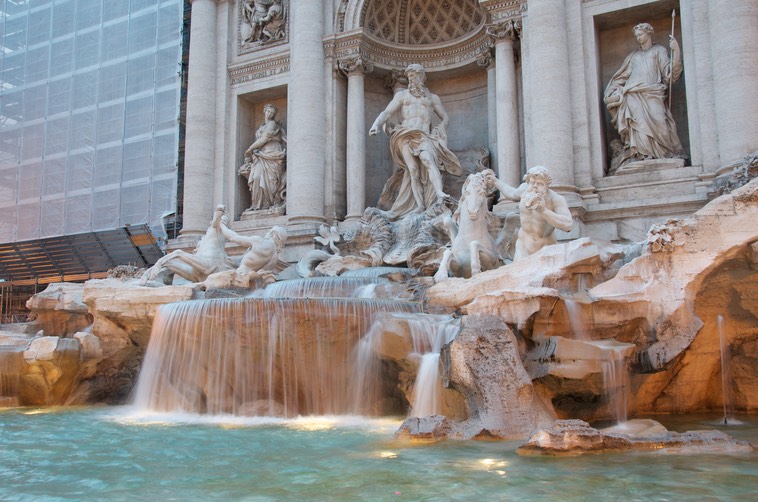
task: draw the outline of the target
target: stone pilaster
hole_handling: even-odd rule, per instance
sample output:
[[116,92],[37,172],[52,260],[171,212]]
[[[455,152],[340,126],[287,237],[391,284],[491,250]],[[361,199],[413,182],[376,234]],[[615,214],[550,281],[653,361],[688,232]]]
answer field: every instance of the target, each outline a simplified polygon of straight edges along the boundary
[[347,220],[359,219],[362,215],[365,208],[365,192],[366,174],[365,170],[366,130],[364,84],[365,74],[373,70],[373,65],[360,55],[338,61],[338,69],[348,78],[347,117],[347,141],[346,148],[347,178]]
[[713,79],[721,166],[729,163],[758,150],[758,50],[758,3],[754,0],[708,0],[708,14],[713,61]]
[[190,53],[188,71],[187,105],[185,147],[184,180],[183,234],[201,235],[205,232],[212,217],[214,200],[208,195],[213,193],[213,173],[215,160],[216,70],[216,0],[191,0],[192,18],[190,37]]
[[287,213],[291,223],[319,224],[324,221],[326,139],[325,92],[324,86],[325,72],[325,62],[322,38],[324,33],[323,2],[319,1],[298,2],[297,9],[290,9],[291,20],[290,79],[288,89],[288,112]]
[[514,42],[517,35],[517,25],[512,19],[503,23],[488,28],[488,34],[494,39],[496,66],[495,74],[496,84],[496,108],[498,177],[510,186],[520,186],[521,180],[519,138],[518,105],[517,85],[514,55]]
[[566,16],[564,0],[541,0],[534,2],[530,2],[527,16],[524,23],[524,37],[528,39],[529,50],[527,55],[529,72],[528,81],[530,100],[531,138],[527,143],[532,151],[526,151],[531,163],[527,168],[537,165],[544,165],[550,170],[555,184],[560,191],[575,191],[575,185],[573,169],[573,134],[571,114],[570,80],[566,25]]

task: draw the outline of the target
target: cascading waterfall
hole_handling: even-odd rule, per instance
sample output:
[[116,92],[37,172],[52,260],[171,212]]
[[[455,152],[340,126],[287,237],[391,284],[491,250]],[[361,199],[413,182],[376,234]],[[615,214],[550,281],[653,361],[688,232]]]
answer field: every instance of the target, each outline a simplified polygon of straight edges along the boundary
[[413,343],[413,353],[421,358],[413,393],[413,402],[411,406],[410,415],[420,417],[434,415],[440,413],[440,405],[441,383],[439,373],[439,358],[442,347],[454,339],[460,328],[460,321],[446,316],[427,316],[418,316],[408,320]]
[[564,303],[569,323],[574,339],[584,341],[588,341],[591,339],[587,327],[588,325],[586,317],[579,303],[575,300],[568,298],[564,298]]
[[389,283],[389,281],[375,278],[352,277],[348,278],[338,277],[321,277],[317,278],[298,279],[279,281],[269,285],[264,289],[255,291],[251,297],[271,298],[362,298],[360,293],[366,286],[375,286],[382,283]]
[[353,401],[354,393],[349,384],[355,371],[354,348],[380,312],[415,312],[420,309],[417,303],[381,299],[307,298],[284,299],[245,298],[188,301],[163,306],[156,315],[149,345],[135,392],[135,405],[139,408],[157,411],[185,411],[198,413],[267,416],[328,415],[358,412],[369,415],[371,410],[356,410]]
[[416,378],[413,389],[413,402],[411,403],[410,416],[428,416],[440,413],[441,383],[439,373],[439,358],[442,347],[454,339],[460,328],[459,320],[446,315],[433,315],[418,313],[396,313],[379,316],[360,344],[357,357],[358,372],[354,378],[357,383],[355,398],[356,403],[361,403],[363,395],[377,395],[377,376],[381,369],[380,362],[375,355],[377,346],[380,342],[389,316],[402,322],[406,326],[411,338],[412,348],[408,358],[417,360],[419,364]]
[[4,348],[0,349],[0,398],[10,398],[18,395],[19,378],[23,364],[23,348]]
[[613,416],[614,421],[621,424],[625,423],[628,418],[628,399],[630,390],[629,371],[627,367],[627,361],[623,349],[612,349],[609,352],[612,358],[602,361],[603,382],[605,391],[606,401]]
[[732,390],[733,377],[731,367],[731,356],[725,321],[723,315],[717,315],[717,327],[719,338],[720,357],[722,390],[723,410],[723,424],[727,426],[730,422],[734,422],[734,398]]

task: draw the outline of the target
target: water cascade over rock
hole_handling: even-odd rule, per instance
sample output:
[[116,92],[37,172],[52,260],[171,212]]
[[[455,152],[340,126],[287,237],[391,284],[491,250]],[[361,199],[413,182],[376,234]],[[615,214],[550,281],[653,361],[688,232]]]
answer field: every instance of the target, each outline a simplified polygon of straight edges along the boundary
[[135,403],[138,407],[159,411],[179,410],[198,413],[267,416],[282,416],[338,414],[384,414],[398,411],[399,407],[385,404],[381,410],[375,410],[375,404],[385,398],[381,388],[374,387],[374,393],[363,394],[362,404],[355,402],[356,383],[352,377],[356,372],[355,347],[380,312],[417,312],[420,306],[414,302],[382,299],[330,298],[325,296],[354,296],[356,287],[365,286],[365,281],[350,281],[309,279],[279,287],[279,294],[298,295],[306,298],[269,298],[219,299],[181,302],[162,307],[155,320],[150,343],[136,391]]

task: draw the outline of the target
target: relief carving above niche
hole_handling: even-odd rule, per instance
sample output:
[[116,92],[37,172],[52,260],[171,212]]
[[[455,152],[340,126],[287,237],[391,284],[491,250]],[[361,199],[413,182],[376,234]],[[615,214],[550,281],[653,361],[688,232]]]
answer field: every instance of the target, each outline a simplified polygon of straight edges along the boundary
[[289,0],[238,0],[238,54],[243,54],[286,43],[288,39]]

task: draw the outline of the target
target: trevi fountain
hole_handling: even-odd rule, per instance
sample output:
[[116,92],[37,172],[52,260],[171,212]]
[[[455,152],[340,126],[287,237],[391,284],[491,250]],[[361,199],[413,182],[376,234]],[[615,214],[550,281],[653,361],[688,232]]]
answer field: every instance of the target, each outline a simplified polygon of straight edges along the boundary
[[4,500],[475,500],[592,500],[734,500],[754,497],[758,458],[751,443],[758,441],[758,128],[758,6],[752,0],[481,0],[192,1],[183,232],[149,270],[117,266],[106,280],[52,284],[29,300],[30,323],[2,326],[0,352],[0,497]]

